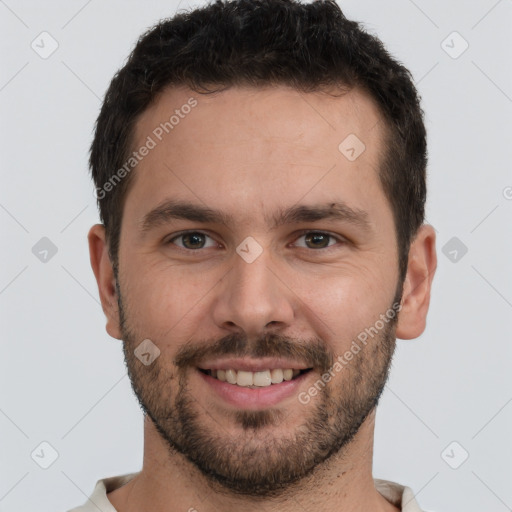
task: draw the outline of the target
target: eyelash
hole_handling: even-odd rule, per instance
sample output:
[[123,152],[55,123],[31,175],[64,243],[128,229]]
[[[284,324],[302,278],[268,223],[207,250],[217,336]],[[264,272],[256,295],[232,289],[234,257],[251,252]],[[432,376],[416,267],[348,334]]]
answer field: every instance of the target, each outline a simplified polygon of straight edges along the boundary
[[[328,232],[319,231],[311,230],[303,230],[298,233],[298,237],[294,240],[297,240],[305,235],[310,234],[326,235],[330,238],[335,240],[340,243],[346,243],[346,240],[341,237],[332,234]],[[180,233],[167,240],[164,244],[167,245],[173,244],[173,241],[182,237],[188,234],[200,234],[212,239],[214,239],[209,234],[202,231],[194,230],[188,230]],[[318,251],[323,250],[324,252],[336,248],[336,244],[323,247],[317,249],[305,247],[301,247],[299,248],[314,251]],[[189,249],[184,247],[176,246],[181,250],[191,253],[194,252],[198,252],[206,248],[193,249]]]

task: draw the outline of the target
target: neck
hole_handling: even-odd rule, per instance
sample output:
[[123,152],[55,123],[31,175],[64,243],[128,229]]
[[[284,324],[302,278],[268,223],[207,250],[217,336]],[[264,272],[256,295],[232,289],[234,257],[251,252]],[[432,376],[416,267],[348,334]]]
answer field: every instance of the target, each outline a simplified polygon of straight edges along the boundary
[[142,471],[127,484],[108,494],[108,498],[118,512],[133,512],[145,509],[154,512],[170,512],[176,510],[211,512],[221,510],[228,512],[242,510],[246,512],[259,512],[263,509],[268,512],[295,512],[299,509],[310,510],[319,509],[352,512],[363,510],[371,510],[375,512],[396,512],[400,510],[385,500],[375,488],[372,475],[373,442],[375,409],[365,421],[352,441],[343,450],[315,469],[311,475],[271,498],[257,498],[238,495],[209,480],[191,463],[179,453],[170,451],[168,446],[158,433],[149,419],[145,418],[145,431],[144,459]]

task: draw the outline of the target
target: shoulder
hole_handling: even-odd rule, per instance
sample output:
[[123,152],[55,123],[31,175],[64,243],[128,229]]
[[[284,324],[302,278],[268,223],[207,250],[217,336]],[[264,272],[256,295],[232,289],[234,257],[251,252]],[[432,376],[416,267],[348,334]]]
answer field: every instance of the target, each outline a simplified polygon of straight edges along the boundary
[[98,508],[102,512],[116,512],[115,509],[107,498],[107,494],[121,487],[127,483],[139,473],[136,472],[100,479],[96,483],[93,491],[84,504],[69,510],[66,512],[98,512]]
[[420,507],[411,488],[408,487],[395,482],[379,479],[374,479],[375,489],[391,503],[400,508],[402,512],[425,512]]

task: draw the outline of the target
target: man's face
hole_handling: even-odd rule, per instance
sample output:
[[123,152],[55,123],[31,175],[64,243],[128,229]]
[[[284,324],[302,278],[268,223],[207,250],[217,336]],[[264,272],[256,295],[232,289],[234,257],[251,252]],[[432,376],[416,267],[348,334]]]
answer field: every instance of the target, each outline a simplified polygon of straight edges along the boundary
[[[388,313],[400,296],[396,239],[391,210],[376,174],[383,151],[383,126],[374,103],[357,90],[336,98],[318,93],[301,94],[285,87],[262,89],[235,88],[207,97],[182,88],[167,91],[137,122],[135,149],[147,143],[149,135],[156,144],[137,166],[124,208],[119,255],[118,291],[120,326],[130,378],[140,403],[171,450],[181,452],[209,478],[244,494],[267,495],[311,473],[315,467],[347,446],[374,407],[385,383],[395,343],[395,324]],[[181,208],[181,218],[151,212],[169,200],[220,213],[221,218],[198,216],[193,208]],[[182,110],[179,122],[159,141],[155,130],[193,96],[198,106]],[[147,338],[159,349],[159,356],[148,366],[136,357],[134,350]],[[339,145],[352,133],[366,146],[361,155],[352,135],[340,152]],[[290,369],[302,370],[299,375],[279,383]],[[236,385],[217,378],[238,379]],[[331,369],[331,379],[321,377]],[[343,215],[324,215],[337,210]],[[295,215],[282,215],[292,209]],[[277,382],[267,385],[269,377]]]

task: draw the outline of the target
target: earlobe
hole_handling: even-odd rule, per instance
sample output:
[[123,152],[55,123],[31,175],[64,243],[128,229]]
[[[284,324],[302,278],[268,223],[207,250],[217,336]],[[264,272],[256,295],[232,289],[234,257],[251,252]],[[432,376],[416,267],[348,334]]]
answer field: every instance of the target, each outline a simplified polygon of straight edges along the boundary
[[396,332],[396,336],[401,339],[415,339],[425,331],[427,313],[429,308],[431,287],[437,264],[437,258],[435,246],[435,232],[432,226],[424,224],[419,229],[410,247],[407,272],[403,287],[402,306],[399,315]]
[[108,247],[106,239],[105,229],[102,224],[96,224],[89,229],[88,237],[90,261],[97,283],[102,307],[107,319],[106,329],[109,335],[117,339],[122,339],[120,325],[117,296],[117,291],[115,285],[115,278],[112,265],[108,251]]

